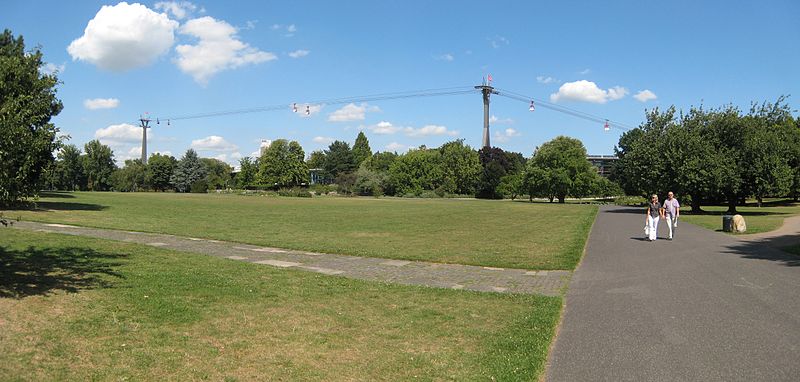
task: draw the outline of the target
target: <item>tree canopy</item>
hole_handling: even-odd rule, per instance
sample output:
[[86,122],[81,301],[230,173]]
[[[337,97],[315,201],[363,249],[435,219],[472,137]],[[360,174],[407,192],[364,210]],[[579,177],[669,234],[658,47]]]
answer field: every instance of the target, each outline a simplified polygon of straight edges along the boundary
[[41,51],[37,49],[27,53],[22,35],[15,38],[10,30],[5,30],[0,37],[0,206],[6,206],[29,197],[36,196],[44,181],[44,172],[54,161],[53,154],[60,146],[61,142],[57,136],[58,128],[50,122],[52,117],[58,115],[63,108],[61,101],[56,97],[56,86],[59,82],[55,74],[43,74],[40,70],[43,64]]

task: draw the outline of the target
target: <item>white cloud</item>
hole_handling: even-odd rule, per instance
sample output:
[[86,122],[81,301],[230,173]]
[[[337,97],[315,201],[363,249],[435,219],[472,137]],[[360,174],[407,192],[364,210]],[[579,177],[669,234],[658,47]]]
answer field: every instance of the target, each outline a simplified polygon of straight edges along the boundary
[[[124,123],[109,126],[95,131],[94,137],[104,144],[112,146],[118,146],[123,144],[141,142],[142,138],[142,127]],[[148,131],[148,139],[152,139],[152,134]]]
[[412,137],[437,136],[447,135],[450,136],[455,136],[459,135],[459,132],[454,130],[449,130],[447,127],[439,125],[426,125],[420,128],[396,126],[387,121],[382,121],[374,125],[359,127],[363,130],[368,130],[375,134],[382,135],[390,135],[398,133],[402,133],[407,136]]
[[507,45],[509,44],[509,40],[504,37],[500,36],[495,36],[494,38],[490,39],[490,43],[493,48],[498,48],[502,46]]
[[222,153],[217,155],[211,156],[211,158],[216,159],[220,161],[225,162],[233,166],[237,164],[240,158],[241,160],[242,156],[239,152],[234,152],[232,153]]
[[245,29],[251,30],[255,29],[258,22],[258,20],[247,20],[246,23]]
[[97,98],[93,99],[88,99],[84,100],[84,104],[85,108],[90,110],[103,109],[111,109],[115,108],[119,106],[119,100],[115,98]]
[[490,124],[513,124],[514,120],[510,118],[502,118],[504,119],[499,118],[494,115],[492,115],[489,120]]
[[39,72],[42,74],[49,75],[56,75],[64,72],[65,71],[66,65],[64,64],[58,65],[51,63],[47,63],[45,64],[39,68]]
[[309,53],[310,55],[310,51],[301,49],[288,53],[288,56],[292,58],[299,58],[307,56]]
[[592,71],[588,68],[578,72],[579,74],[584,75],[585,75],[591,72]]
[[335,139],[330,137],[317,136],[312,139],[313,142],[320,144],[328,145],[335,141]]
[[417,129],[410,127],[403,128],[403,132],[408,136],[412,137],[435,136],[447,135],[452,136],[456,136],[460,133],[458,131],[450,130],[446,127],[441,125],[426,125],[421,128]]
[[453,55],[449,53],[445,53],[434,57],[435,60],[438,60],[451,62],[455,59]]
[[600,89],[594,82],[583,80],[565,83],[560,87],[558,92],[550,95],[550,101],[555,102],[563,100],[570,100],[602,104],[611,101],[623,98],[629,91],[622,87],[616,86],[607,90]]
[[186,22],[178,31],[182,34],[195,37],[199,40],[196,45],[182,44],[175,48],[178,55],[175,61],[179,68],[184,72],[191,75],[197,83],[206,84],[211,77],[220,71],[233,69],[250,64],[256,64],[277,59],[274,53],[262,51],[238,40],[235,28],[226,22],[208,16],[200,18],[193,19]]
[[220,136],[213,135],[200,139],[192,140],[191,144],[191,148],[195,149],[199,151],[230,152],[234,152],[238,150],[238,146],[225,140],[224,138]]
[[537,76],[536,78],[537,82],[541,83],[542,84],[548,84],[558,82],[558,80],[552,77],[548,76]]
[[642,102],[646,102],[650,100],[654,100],[658,98],[657,97],[656,94],[649,90],[645,89],[640,91],[635,95],[633,97],[639,101]]
[[85,28],[83,36],[71,42],[67,49],[73,60],[80,60],[88,62],[106,70],[115,71],[124,71],[149,65],[155,61],[158,57],[167,52],[174,42],[174,30],[179,26],[178,22],[169,19],[166,14],[154,12],[145,6],[137,3],[130,4],[123,2],[113,6],[103,6]]
[[358,104],[350,103],[330,114],[327,121],[336,122],[344,122],[364,120],[367,112],[377,112],[381,110],[377,107],[370,107],[365,103]]
[[293,24],[289,24],[286,29],[288,33],[295,33],[297,30],[296,26]]
[[495,131],[493,139],[497,142],[503,143],[508,142],[511,138],[515,137],[520,136],[520,133],[516,130],[512,128],[508,128],[501,132]]
[[385,150],[391,152],[396,152],[400,151],[401,152],[408,148],[408,146],[401,144],[397,142],[392,142],[385,146]]
[[173,17],[179,20],[184,19],[189,13],[194,12],[197,8],[197,6],[187,1],[164,1],[160,2],[156,2],[154,6],[155,10],[160,10],[173,15]]

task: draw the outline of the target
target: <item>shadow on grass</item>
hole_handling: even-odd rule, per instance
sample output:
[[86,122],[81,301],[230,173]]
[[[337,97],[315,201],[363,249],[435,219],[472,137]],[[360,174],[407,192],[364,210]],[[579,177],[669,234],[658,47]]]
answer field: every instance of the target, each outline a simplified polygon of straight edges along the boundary
[[109,207],[97,204],[66,202],[59,202],[39,201],[41,202],[21,204],[8,208],[7,211],[28,211],[39,212],[52,210],[63,211],[101,211],[106,209]]
[[110,287],[109,276],[119,278],[123,277],[113,269],[121,264],[119,260],[127,255],[104,253],[87,248],[74,247],[62,248],[37,248],[29,247],[23,251],[0,246],[0,298],[20,298],[37,295],[45,295],[58,290],[73,292],[86,289]]
[[712,216],[733,215],[738,214],[744,217],[753,216],[787,215],[791,215],[791,212],[784,212],[762,211],[738,211],[732,215],[726,211],[710,211],[692,212],[688,211],[684,212],[682,209],[681,214],[684,214],[694,216]]
[[800,244],[800,235],[785,235],[773,237],[750,241],[740,241],[728,246],[728,253],[732,253],[750,259],[757,259],[775,261],[787,266],[800,266],[800,256],[777,249]]
[[71,193],[67,192],[53,191],[45,191],[47,192],[42,192],[40,196],[44,198],[75,198],[75,196]]

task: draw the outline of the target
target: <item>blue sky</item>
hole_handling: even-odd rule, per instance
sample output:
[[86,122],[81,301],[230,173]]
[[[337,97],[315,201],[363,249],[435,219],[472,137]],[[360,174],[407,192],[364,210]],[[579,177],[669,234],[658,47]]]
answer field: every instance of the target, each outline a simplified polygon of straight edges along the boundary
[[[310,104],[311,116],[304,115],[306,102],[393,92],[478,85],[483,77],[491,73],[494,86],[632,126],[642,123],[645,109],[657,107],[734,104],[746,109],[752,101],[772,100],[800,89],[800,3],[795,1],[616,2],[452,1],[236,1],[118,3],[87,1],[6,1],[0,21],[16,35],[23,35],[29,47],[40,45],[50,69],[59,70],[59,96],[66,107],[54,121],[79,146],[96,137],[113,148],[118,160],[139,157],[141,130],[133,126],[141,113],[148,112],[152,119],[285,104],[281,110],[172,121],[151,128],[148,149],[180,156],[191,146],[203,156],[219,158],[233,164],[257,151],[261,141],[282,138],[300,141],[307,153],[326,147],[333,138],[352,142],[359,131],[365,131],[374,151],[402,151],[422,145],[433,147],[460,137],[473,147],[480,147],[483,110],[479,93],[348,104]],[[525,102],[494,96],[491,103],[493,145],[530,156],[536,146],[560,134],[581,139],[591,154],[610,154],[623,129],[604,130],[602,124],[539,107],[532,113]],[[800,104],[797,93],[788,100],[795,110]],[[290,105],[297,102],[301,110],[293,114]]]

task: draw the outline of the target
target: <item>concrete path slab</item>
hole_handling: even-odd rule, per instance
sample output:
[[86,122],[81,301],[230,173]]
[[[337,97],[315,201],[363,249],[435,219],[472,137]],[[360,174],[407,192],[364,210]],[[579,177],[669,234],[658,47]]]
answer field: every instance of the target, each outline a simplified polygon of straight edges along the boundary
[[[563,321],[550,357],[546,379],[551,381],[800,381],[800,258],[759,243],[745,242],[730,236],[683,223],[673,242],[661,239],[651,243],[643,239],[644,211],[639,208],[602,207],[589,237],[586,255],[573,276],[567,296]],[[665,238],[667,227],[661,226],[658,237]]]
[[572,273],[568,271],[531,272],[523,269],[508,269],[415,261],[371,258],[291,250],[205,239],[158,234],[40,223],[21,221],[13,223],[12,228],[67,234],[143,244],[173,250],[217,256],[233,260],[249,262],[282,268],[288,268],[358,279],[403,284],[491,292],[537,294],[553,296],[562,295]]

